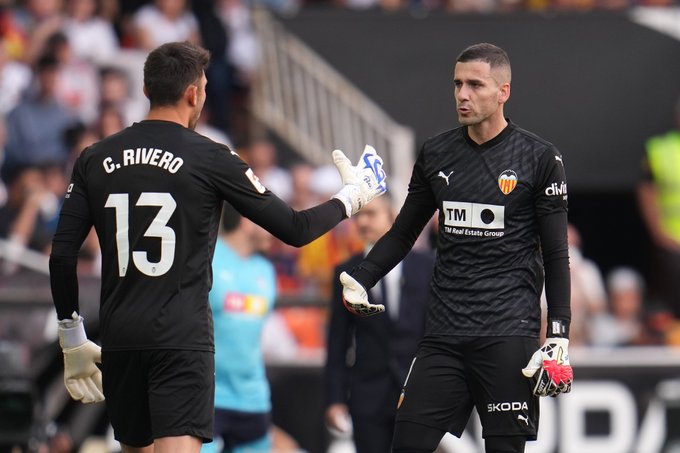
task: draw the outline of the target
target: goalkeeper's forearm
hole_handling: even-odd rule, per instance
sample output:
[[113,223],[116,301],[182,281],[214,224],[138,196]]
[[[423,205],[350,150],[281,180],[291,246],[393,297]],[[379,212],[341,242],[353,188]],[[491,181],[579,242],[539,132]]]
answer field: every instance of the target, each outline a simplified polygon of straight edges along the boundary
[[62,256],[51,254],[49,261],[50,277],[51,289],[58,320],[65,320],[70,319],[73,312],[79,312],[78,295],[78,283],[76,267],[77,265],[77,257]]
[[548,313],[548,318],[561,320],[562,324],[566,326],[567,332],[571,317],[570,298],[570,275],[567,236],[567,216],[565,212],[560,212],[540,217],[538,221],[545,275],[545,288]]

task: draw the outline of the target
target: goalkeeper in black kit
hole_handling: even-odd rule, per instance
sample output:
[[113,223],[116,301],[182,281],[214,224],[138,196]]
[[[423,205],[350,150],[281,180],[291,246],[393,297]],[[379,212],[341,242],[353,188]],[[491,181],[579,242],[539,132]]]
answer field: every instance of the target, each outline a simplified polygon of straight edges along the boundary
[[[247,164],[234,151],[193,131],[205,101],[209,54],[205,49],[186,42],[165,44],[150,52],[144,66],[144,91],[151,104],[147,118],[87,148],[77,159],[54,237],[50,262],[50,279],[58,320],[59,341],[63,351],[65,385],[72,398],[87,403],[106,401],[108,417],[124,453],[199,453],[202,443],[211,441],[213,433],[214,395],[214,355],[213,324],[207,296],[212,284],[211,265],[223,201],[229,202],[237,211],[290,245],[302,246],[323,234],[386,190],[382,161],[371,146],[367,146],[357,166],[352,166],[341,150],[335,150],[332,157],[345,185],[329,200],[304,211],[295,211],[262,185]],[[92,225],[96,230],[102,250],[102,281],[100,311],[101,348],[86,337],[78,302],[77,253]]]
[[[435,211],[440,210],[436,265],[431,283],[426,330],[399,399],[393,442],[394,453],[433,452],[446,431],[460,437],[475,406],[480,416],[487,453],[524,452],[526,440],[536,440],[539,418],[539,396],[553,396],[571,391],[572,375],[568,352],[570,313],[570,284],[567,239],[567,186],[562,156],[552,144],[514,124],[504,116],[503,108],[510,95],[511,67],[505,50],[483,42],[466,48],[457,58],[453,80],[459,122],[462,126],[426,140],[417,158],[404,204],[390,231],[381,238],[363,261],[349,274],[341,274],[344,303],[354,313],[363,317],[384,311],[384,306],[369,304],[365,293],[405,256]],[[542,347],[538,344],[541,320],[540,296],[545,282],[548,310],[547,339]]]

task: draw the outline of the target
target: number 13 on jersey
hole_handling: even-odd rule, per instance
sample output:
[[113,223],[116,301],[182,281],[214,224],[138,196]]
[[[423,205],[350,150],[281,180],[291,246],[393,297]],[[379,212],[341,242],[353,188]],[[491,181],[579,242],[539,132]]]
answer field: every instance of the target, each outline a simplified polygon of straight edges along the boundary
[[[168,272],[174,263],[176,242],[175,232],[167,223],[178,205],[170,193],[148,192],[143,192],[138,199],[135,206],[150,206],[160,207],[159,211],[144,234],[144,237],[161,239],[160,257],[158,262],[149,262],[147,251],[132,251],[132,259],[136,268],[145,275],[156,277],[163,275]],[[116,240],[118,260],[119,276],[124,278],[128,269],[130,254],[129,231],[129,194],[125,193],[109,194],[105,206],[107,208],[114,208],[116,223]]]

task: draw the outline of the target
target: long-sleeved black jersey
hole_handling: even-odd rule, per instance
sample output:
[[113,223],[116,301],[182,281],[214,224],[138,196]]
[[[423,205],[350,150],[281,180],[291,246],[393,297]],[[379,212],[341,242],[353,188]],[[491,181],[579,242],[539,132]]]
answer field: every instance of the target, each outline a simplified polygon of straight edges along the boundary
[[468,137],[466,126],[454,129],[429,139],[424,143],[415,164],[406,200],[392,228],[375,246],[363,262],[353,271],[353,276],[366,287],[371,287],[404,256],[435,211],[439,210],[437,257],[432,283],[426,334],[473,336],[538,336],[540,327],[540,297],[545,275],[549,317],[568,321],[570,317],[570,290],[566,231],[567,187],[562,157],[554,145],[510,123],[498,136],[479,146]]
[[243,214],[284,241],[297,246],[307,243],[329,230],[345,217],[344,207],[340,201],[331,200],[309,210],[295,211],[264,187],[246,164],[228,148],[176,123],[146,119],[86,149],[76,161],[54,238],[50,266],[52,292],[59,319],[70,317],[71,312],[78,309],[78,288],[76,272],[76,256],[83,241],[93,224],[98,235],[102,254],[102,281],[100,310],[101,342],[104,350],[147,349],[213,350],[213,325],[207,298],[212,282],[211,264],[223,199],[227,201]]

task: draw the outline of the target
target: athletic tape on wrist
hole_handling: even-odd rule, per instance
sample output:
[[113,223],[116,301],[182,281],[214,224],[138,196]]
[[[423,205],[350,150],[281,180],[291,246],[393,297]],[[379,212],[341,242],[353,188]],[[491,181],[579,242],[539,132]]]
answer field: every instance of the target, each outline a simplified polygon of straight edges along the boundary
[[83,344],[88,340],[84,329],[83,318],[74,313],[73,319],[60,320],[58,323],[58,332],[59,342],[62,349],[68,349],[77,347]]

